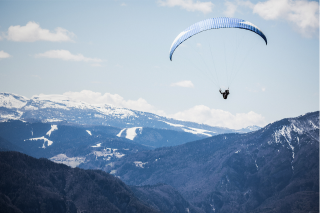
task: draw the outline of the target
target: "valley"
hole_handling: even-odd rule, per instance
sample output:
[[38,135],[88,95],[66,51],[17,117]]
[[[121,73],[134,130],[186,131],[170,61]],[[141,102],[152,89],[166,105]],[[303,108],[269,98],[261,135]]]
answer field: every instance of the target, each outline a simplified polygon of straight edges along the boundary
[[[86,118],[86,120],[72,119],[80,113],[87,113],[88,105],[58,111],[67,106],[43,102],[29,112],[26,107],[35,106],[34,100],[19,103],[20,99],[12,95],[11,102],[2,103],[0,129],[0,149],[4,156],[13,155],[26,159],[15,152],[23,153],[36,158],[46,158],[58,165],[65,164],[70,169],[86,169],[80,171],[101,171],[103,175],[107,173],[120,180],[144,207],[156,212],[204,212],[208,213],[247,212],[297,212],[302,211],[318,212],[319,196],[319,112],[308,113],[299,117],[282,119],[261,128],[253,129],[249,132],[241,132],[228,129],[219,129],[219,134],[216,127],[211,127],[185,122],[152,118],[157,127],[143,126],[142,112],[131,111],[125,116],[140,115],[129,122],[137,122],[124,125],[121,117],[114,116],[117,110],[108,112],[112,119],[103,118],[104,123],[117,120],[118,125],[113,126]],[[6,194],[9,200],[3,202],[6,207],[18,208],[10,194]],[[65,114],[70,111],[68,120],[58,121],[60,117],[49,117],[55,114]],[[4,113],[14,112],[21,117],[4,118]],[[80,204],[74,203],[76,209],[82,208]],[[87,207],[88,211],[93,211],[93,207]],[[64,196],[60,191],[56,196]],[[9,160],[6,164],[12,166]],[[215,134],[211,133],[215,129]],[[50,190],[54,190],[51,185]]]

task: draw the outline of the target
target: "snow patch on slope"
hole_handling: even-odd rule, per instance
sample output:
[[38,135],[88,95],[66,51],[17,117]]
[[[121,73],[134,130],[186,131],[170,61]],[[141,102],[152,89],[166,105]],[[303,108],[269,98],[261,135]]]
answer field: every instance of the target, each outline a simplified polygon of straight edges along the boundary
[[126,130],[126,128],[123,129],[115,136],[120,137],[121,137],[122,132]]
[[142,129],[144,128],[141,127],[135,127],[131,128],[128,128],[126,132],[126,138],[130,140],[134,140],[134,139],[137,135],[136,130],[138,129],[140,131],[140,135],[142,133]]
[[291,132],[297,132],[298,134],[302,134],[302,131],[293,125],[294,126],[290,125],[291,126],[284,126],[279,130],[275,131],[274,136],[275,142],[278,143],[282,143],[281,140],[281,136],[285,139],[289,146],[292,151],[292,157],[294,160],[294,147],[291,142],[292,142]]
[[142,161],[135,161],[132,163],[134,163],[136,167],[144,168],[144,165],[148,163],[148,162],[143,163]]
[[[92,154],[93,154],[97,157],[108,157],[108,158],[104,160],[110,160],[113,156],[117,158],[120,158],[126,155],[117,151],[119,149],[107,148],[106,148],[100,151],[93,151]],[[96,144],[100,146],[102,145]],[[93,145],[92,147],[94,147]]]
[[109,115],[117,117],[122,119],[130,117],[138,117],[133,111],[123,108],[119,108],[111,106],[112,105],[102,104],[95,104],[93,105],[92,105],[96,110],[105,115]]
[[52,132],[56,130],[58,130],[58,129],[57,125],[51,125],[51,129],[45,134],[48,135],[50,137]]
[[181,128],[186,132],[188,132],[194,134],[200,134],[210,137],[214,135],[212,134],[208,134],[211,133],[215,133],[207,130],[195,128],[188,127],[188,129],[186,128]]
[[1,113],[0,118],[6,121],[9,120],[19,120],[20,118],[19,114],[18,116],[14,114],[2,114]]
[[175,124],[164,121],[161,121],[171,126],[178,127],[184,127],[184,125],[179,124]]
[[116,136],[118,137],[122,137],[121,136],[125,130],[126,136],[125,134],[125,138],[126,138],[130,140],[134,140],[134,139],[137,135],[137,129],[139,130],[139,134],[143,133],[142,132],[143,127],[142,129],[142,127],[134,127],[130,128],[125,128],[120,131]]
[[38,110],[39,108],[38,107],[30,106],[24,106],[24,110],[31,110],[29,111],[34,110]]
[[101,147],[101,143],[99,143],[93,146],[90,147]]
[[28,140],[35,141],[39,140],[43,140],[44,142],[42,147],[38,147],[41,148],[45,149],[46,148],[46,144],[47,142],[47,147],[52,145],[53,143],[54,142],[48,139],[43,136],[42,137],[34,138],[32,138],[24,140],[24,141]]
[[309,119],[309,124],[311,124],[311,126],[315,129],[319,129],[319,126],[317,126],[310,120]]
[[59,163],[67,165],[73,168],[77,167],[79,165],[84,162],[85,162],[86,157],[85,159],[85,157],[72,157],[70,158],[68,157],[64,154],[59,154],[49,159],[50,160],[56,163]]
[[43,121],[46,122],[50,122],[48,123],[55,122],[60,122],[64,120],[56,119],[47,119]]
[[[288,144],[288,148],[290,148],[292,153],[292,163],[295,156],[294,148],[295,150],[294,143],[300,144],[299,143],[299,137],[296,136],[297,133],[298,135],[305,134],[310,134],[309,132],[316,129],[319,129],[319,126],[315,125],[313,121],[311,120],[305,120],[291,119],[293,120],[289,120],[291,124],[282,126],[282,128],[275,131],[273,135],[274,141],[269,141],[268,144],[270,145],[275,142],[276,143],[284,144],[282,143],[285,142]],[[319,119],[318,117],[316,123],[319,124]],[[318,139],[314,138],[318,141],[320,140]],[[283,138],[286,140],[281,140]],[[293,167],[292,165],[292,169],[294,169]]]
[[212,133],[216,133],[214,132],[202,129],[189,127],[179,124],[174,124],[169,122],[163,121],[161,121],[171,126],[179,128],[185,132],[191,133],[194,134],[200,134],[210,137],[214,135],[215,134],[209,134]]

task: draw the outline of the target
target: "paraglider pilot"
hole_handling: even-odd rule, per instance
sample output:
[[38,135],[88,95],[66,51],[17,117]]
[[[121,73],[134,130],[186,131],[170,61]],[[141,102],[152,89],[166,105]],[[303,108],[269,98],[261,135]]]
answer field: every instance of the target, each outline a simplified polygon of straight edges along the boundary
[[220,88],[219,92],[223,95],[224,100],[225,99],[227,99],[227,98],[230,93],[229,92],[229,87],[226,91],[225,89],[225,92],[222,93]]

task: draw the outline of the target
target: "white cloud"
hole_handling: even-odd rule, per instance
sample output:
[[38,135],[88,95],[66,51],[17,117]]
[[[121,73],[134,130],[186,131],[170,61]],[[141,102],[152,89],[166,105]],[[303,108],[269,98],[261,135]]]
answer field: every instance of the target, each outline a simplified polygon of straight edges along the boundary
[[91,64],[91,66],[96,67],[102,67],[102,65],[98,63],[93,63],[95,64]]
[[182,81],[174,83],[171,84],[171,86],[185,87],[192,88],[194,87],[193,83],[191,81],[185,80],[187,81]]
[[121,6],[127,6],[127,4],[126,3],[122,3]]
[[180,112],[176,113],[170,117],[177,119],[188,121],[194,121],[192,122],[202,123],[214,126],[226,127],[234,129],[238,129],[253,125],[264,126],[266,123],[265,118],[261,115],[251,111],[247,113],[237,113],[234,115],[229,112],[223,110],[217,109],[211,109],[208,107],[203,105],[199,105],[190,109]]
[[41,80],[41,77],[38,75],[31,75],[34,77],[40,80]]
[[41,40],[44,41],[58,42],[65,41],[72,41],[71,37],[75,36],[74,35],[73,33],[68,31],[68,30],[61,28],[60,27],[56,28],[54,32],[50,32],[50,31],[46,29],[42,29],[37,23],[30,21],[24,26],[17,25],[15,26],[11,26],[8,28],[8,32],[4,35],[5,38],[12,41],[23,42],[33,42]]
[[99,81],[92,81],[89,83],[96,84],[101,84],[103,82]]
[[160,6],[162,6],[173,7],[178,6],[188,11],[194,12],[195,11],[199,11],[205,14],[208,13],[212,12],[214,5],[213,3],[209,1],[207,2],[201,2],[197,1],[195,2],[192,0],[164,0],[166,1],[159,0],[158,2]]
[[261,83],[257,83],[253,85],[250,85],[250,87],[246,87],[246,91],[247,90],[250,92],[254,93],[258,93],[262,91],[263,92],[267,91],[266,90],[266,87],[260,84]]
[[123,66],[119,64],[116,64],[115,67],[119,68],[123,68]]
[[[253,6],[253,12],[257,14],[266,20],[271,20],[284,19],[290,22],[295,28],[299,32],[306,37],[311,37],[318,32],[319,24],[319,3],[315,1],[299,0],[266,0],[268,1],[258,3]],[[250,8],[251,6],[248,4]]]
[[77,61],[92,62],[97,63],[102,62],[102,60],[97,58],[91,58],[85,57],[81,54],[74,55],[72,54],[67,50],[51,50],[46,52],[38,54],[35,55],[36,58],[50,58],[61,59],[67,61]]
[[254,5],[253,3],[252,3],[248,0],[247,1],[237,0],[237,2],[236,0],[237,4],[243,6],[253,9]]
[[224,12],[225,15],[229,17],[233,17],[237,9],[237,5],[234,4],[234,3],[227,1],[225,2],[226,10]]
[[1,52],[0,50],[0,59],[7,58],[11,57],[11,55],[7,53],[2,50]]

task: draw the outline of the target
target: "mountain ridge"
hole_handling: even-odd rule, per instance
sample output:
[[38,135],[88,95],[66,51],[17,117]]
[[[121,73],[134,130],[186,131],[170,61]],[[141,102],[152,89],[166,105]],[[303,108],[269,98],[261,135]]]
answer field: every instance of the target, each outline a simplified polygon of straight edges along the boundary
[[85,170],[77,168],[71,168],[61,164],[57,164],[46,159],[36,159],[21,153],[15,152],[0,152],[0,169],[1,173],[0,178],[0,211],[6,210],[6,212],[50,212],[55,213],[62,212],[66,213],[89,212],[139,212],[141,213],[158,212],[141,202],[133,193],[130,188],[117,178],[104,172],[97,170]]
[[113,167],[114,174],[127,184],[141,186],[162,183],[170,185],[179,191],[187,201],[209,213],[214,212],[293,212],[301,210],[314,212],[319,211],[319,111],[294,118],[283,119],[270,124],[260,130],[244,134],[231,133],[223,134],[173,147],[164,147],[153,150],[140,152],[120,159]]
[[97,125],[112,126],[120,128],[145,127],[188,132],[206,137],[224,133],[238,132],[243,133],[256,130],[260,128],[256,126],[252,128],[249,127],[238,130],[234,130],[223,127],[218,127],[187,121],[178,120],[171,118],[161,116],[151,113],[117,107],[106,104],[88,104],[84,102],[75,101],[63,95],[48,96],[34,96],[30,99],[15,94],[7,93],[0,93],[0,120],[4,121],[10,119],[19,119],[27,121],[34,120],[38,120],[42,122],[56,123],[65,122],[83,125]]

